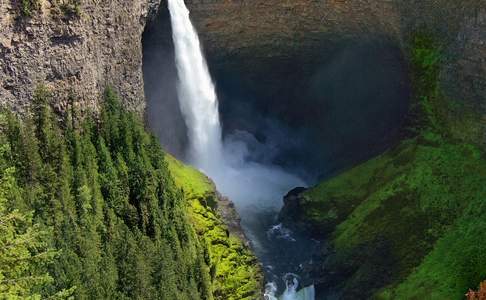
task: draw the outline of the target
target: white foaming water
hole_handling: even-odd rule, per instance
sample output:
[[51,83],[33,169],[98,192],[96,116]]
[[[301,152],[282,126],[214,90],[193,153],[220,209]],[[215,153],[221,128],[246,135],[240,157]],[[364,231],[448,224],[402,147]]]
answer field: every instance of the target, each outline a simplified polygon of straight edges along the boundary
[[[183,0],[168,0],[171,18],[177,70],[179,79],[178,86],[178,95],[180,107],[188,130],[189,142],[188,159],[190,163],[207,173],[215,182],[219,191],[233,200],[244,222],[249,223],[256,210],[268,209],[277,213],[281,205],[281,198],[287,191],[296,186],[302,186],[306,184],[299,178],[286,172],[277,166],[261,164],[247,161],[248,151],[245,141],[239,140],[232,140],[223,145],[218,106],[217,95],[202,52],[198,35],[189,18],[189,12]],[[284,293],[279,299],[290,300],[313,300],[313,286],[297,292],[298,282],[296,275],[291,281],[286,280],[286,289]],[[266,299],[275,299],[276,284],[270,283],[269,288],[265,294]],[[246,232],[254,244],[258,247],[257,234],[247,228]]]
[[265,287],[264,299],[267,300],[315,300],[315,291],[314,286],[310,286],[297,291],[299,284],[298,277],[296,274],[288,273],[283,278],[286,285],[286,289],[282,295],[278,299],[275,295],[277,290],[276,285],[274,282],[267,283]]

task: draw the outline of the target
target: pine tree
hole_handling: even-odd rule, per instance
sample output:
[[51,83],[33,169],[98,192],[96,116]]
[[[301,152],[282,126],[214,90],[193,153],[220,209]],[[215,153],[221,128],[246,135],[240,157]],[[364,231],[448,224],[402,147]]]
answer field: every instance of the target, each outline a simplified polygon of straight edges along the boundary
[[[182,193],[175,185],[168,168],[164,153],[155,138],[146,132],[141,121],[134,115],[124,110],[113,91],[107,88],[100,117],[96,123],[89,118],[80,119],[73,108],[63,118],[54,114],[50,106],[51,96],[46,87],[39,87],[35,93],[31,114],[21,121],[12,115],[2,114],[0,125],[1,156],[0,163],[0,296],[36,298],[53,295],[59,297],[74,293],[75,298],[88,299],[212,299],[209,272],[203,250],[185,216],[185,201]],[[3,251],[2,245],[16,247],[13,253]]]
[[[20,207],[21,199],[23,192],[16,179],[16,168],[12,163],[16,154],[12,153],[10,145],[5,138],[1,138],[0,145],[0,298],[15,299],[40,299],[43,291],[53,280],[47,271],[47,266],[52,263],[57,253],[48,246],[49,232],[38,224],[34,224],[32,220],[32,214],[20,211],[14,207]],[[63,291],[54,296],[61,297],[69,295],[72,291]],[[9,139],[21,139],[20,135],[15,136],[10,135]],[[2,120],[5,115],[1,115]]]

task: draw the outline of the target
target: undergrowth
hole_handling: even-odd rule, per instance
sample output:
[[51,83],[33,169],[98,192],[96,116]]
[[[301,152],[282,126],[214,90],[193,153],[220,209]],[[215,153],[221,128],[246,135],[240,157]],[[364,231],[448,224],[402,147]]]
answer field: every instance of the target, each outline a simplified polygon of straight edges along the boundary
[[36,11],[40,9],[40,4],[39,0],[21,0],[20,3],[20,9],[21,15],[25,16],[26,17],[31,17]]

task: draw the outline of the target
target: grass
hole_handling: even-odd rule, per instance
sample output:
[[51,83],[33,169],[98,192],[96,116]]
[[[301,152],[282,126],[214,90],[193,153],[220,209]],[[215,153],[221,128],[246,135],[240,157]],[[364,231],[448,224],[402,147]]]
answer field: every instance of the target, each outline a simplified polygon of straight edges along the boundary
[[203,196],[209,193],[214,193],[215,188],[213,184],[209,179],[209,178],[194,168],[190,166],[186,165],[175,158],[169,154],[166,154],[166,160],[168,164],[169,169],[171,172],[177,185],[181,187],[189,198],[198,198]]
[[213,292],[216,299],[227,300],[244,300],[259,299],[263,277],[260,267],[256,258],[240,239],[229,232],[227,227],[215,209],[217,204],[214,184],[203,174],[195,169],[184,164],[167,154],[166,160],[176,183],[184,192],[188,200],[189,216],[202,243],[206,243],[207,258],[210,262],[213,285]]
[[486,223],[484,217],[486,210],[484,198],[480,199],[474,199],[474,202],[452,227],[435,245],[433,250],[428,254],[420,265],[401,283],[395,287],[390,287],[382,292],[381,298],[386,299],[463,299],[466,292],[476,286],[478,282],[486,278],[486,245],[485,241]]
[[[327,229],[336,253],[330,267],[340,274],[351,274],[345,284],[345,290],[362,296],[363,289],[372,293],[385,286],[390,287],[381,294],[382,298],[397,299],[423,299],[436,294],[445,299],[453,295],[457,298],[486,277],[486,257],[480,257],[485,251],[486,243],[478,243],[486,230],[486,222],[479,217],[479,212],[486,213],[484,201],[486,197],[486,161],[475,146],[464,144],[453,144],[417,138],[405,141],[397,148],[317,186],[304,194],[303,211],[307,212],[306,219]],[[336,217],[329,219],[329,210]],[[424,289],[419,289],[424,284]]]

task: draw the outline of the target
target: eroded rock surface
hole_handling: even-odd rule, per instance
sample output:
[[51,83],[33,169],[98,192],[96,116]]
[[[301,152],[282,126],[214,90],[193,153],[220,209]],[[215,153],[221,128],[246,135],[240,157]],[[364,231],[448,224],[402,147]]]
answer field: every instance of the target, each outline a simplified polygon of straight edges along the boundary
[[90,109],[97,110],[100,95],[107,85],[112,85],[117,91],[130,109],[139,112],[144,111],[144,97],[142,71],[142,51],[141,38],[148,16],[156,12],[159,0],[81,1],[79,16],[65,16],[48,1],[43,0],[39,10],[34,11],[31,17],[22,16],[17,1],[2,1],[0,5],[0,102],[21,111],[30,100],[36,86],[43,84],[53,91],[56,101],[55,106],[62,110],[71,98],[81,110]]

